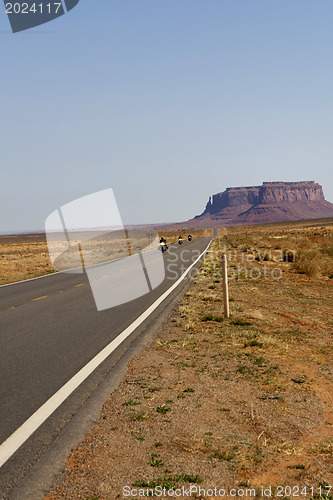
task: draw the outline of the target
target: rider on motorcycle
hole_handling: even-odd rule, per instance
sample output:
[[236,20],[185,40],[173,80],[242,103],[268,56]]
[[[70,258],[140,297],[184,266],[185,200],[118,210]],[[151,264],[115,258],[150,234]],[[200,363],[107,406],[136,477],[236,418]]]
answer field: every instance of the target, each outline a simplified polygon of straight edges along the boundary
[[168,249],[167,242],[165,238],[161,237],[160,240],[160,247],[162,251],[163,252],[167,250]]

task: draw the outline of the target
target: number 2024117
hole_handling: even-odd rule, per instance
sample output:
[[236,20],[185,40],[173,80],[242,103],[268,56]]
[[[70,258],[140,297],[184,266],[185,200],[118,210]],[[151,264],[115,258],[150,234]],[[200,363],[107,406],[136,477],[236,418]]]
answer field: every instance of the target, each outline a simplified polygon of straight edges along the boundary
[[47,4],[38,3],[34,3],[30,6],[26,3],[21,3],[15,2],[17,3],[6,3],[5,5],[7,14],[57,14],[59,10],[62,6],[62,2],[51,2]]
[[303,486],[305,487],[293,486],[278,486],[276,489],[276,497],[292,498],[311,495],[311,498],[315,496],[319,498],[331,498],[330,493],[333,486],[328,486],[311,487]]

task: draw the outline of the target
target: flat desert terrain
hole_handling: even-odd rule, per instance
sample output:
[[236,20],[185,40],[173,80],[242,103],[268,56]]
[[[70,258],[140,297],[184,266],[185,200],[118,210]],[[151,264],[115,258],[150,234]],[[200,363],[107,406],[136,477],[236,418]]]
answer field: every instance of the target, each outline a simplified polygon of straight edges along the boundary
[[[45,500],[139,498],[143,495],[157,497],[155,488],[192,488],[192,498],[213,498],[229,497],[320,498],[333,499],[333,460],[333,219],[318,221],[229,228],[217,238],[184,296],[153,342],[130,363],[127,376],[104,404],[98,421],[86,437],[72,452],[61,476]],[[228,256],[231,317],[223,318],[221,253]],[[214,493],[214,487],[220,490],[220,495]]]
[[0,285],[6,284],[39,276],[53,272],[47,246],[46,237],[44,233],[36,233],[34,234],[26,234],[18,235],[0,236]]

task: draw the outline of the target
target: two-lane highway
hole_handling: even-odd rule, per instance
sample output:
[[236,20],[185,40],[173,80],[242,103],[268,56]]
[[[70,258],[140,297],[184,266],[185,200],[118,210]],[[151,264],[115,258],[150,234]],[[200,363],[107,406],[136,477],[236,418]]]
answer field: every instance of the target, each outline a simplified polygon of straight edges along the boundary
[[162,309],[169,290],[174,287],[181,276],[205,251],[209,244],[209,239],[202,238],[180,245],[172,245],[163,257],[165,265],[166,277],[162,283],[152,291],[135,300],[103,311],[97,311],[86,273],[59,273],[36,279],[0,287],[0,336],[1,354],[0,417],[1,421],[0,434],[0,463],[5,464],[7,471],[15,454],[20,453],[20,446],[34,431],[33,425],[26,425],[42,407],[42,420],[47,417],[46,404],[51,399],[94,359],[117,339],[125,338],[124,330],[128,336],[158,305]]

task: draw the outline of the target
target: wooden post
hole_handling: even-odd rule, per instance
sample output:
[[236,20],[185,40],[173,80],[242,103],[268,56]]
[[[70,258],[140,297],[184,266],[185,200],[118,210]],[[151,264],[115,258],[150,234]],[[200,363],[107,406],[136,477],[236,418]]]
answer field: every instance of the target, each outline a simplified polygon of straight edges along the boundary
[[229,302],[228,283],[228,279],[227,262],[227,258],[226,254],[222,254],[222,272],[223,286],[224,306],[224,314],[225,318],[229,318]]

